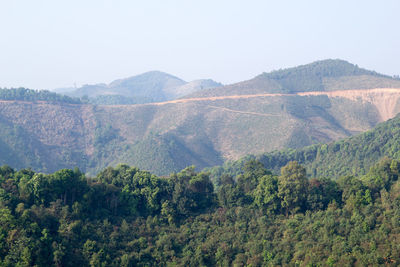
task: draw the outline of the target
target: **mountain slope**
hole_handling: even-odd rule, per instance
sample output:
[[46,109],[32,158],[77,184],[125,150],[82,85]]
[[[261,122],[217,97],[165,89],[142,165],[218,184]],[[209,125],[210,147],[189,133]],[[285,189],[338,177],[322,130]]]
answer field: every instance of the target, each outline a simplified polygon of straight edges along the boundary
[[366,174],[370,169],[373,166],[384,157],[388,157],[394,159],[400,159],[400,114],[394,118],[380,124],[373,129],[364,133],[338,141],[325,144],[318,144],[298,149],[293,149],[269,152],[256,156],[247,156],[235,162],[228,162],[222,168],[218,167],[210,170],[214,173],[222,173],[220,172],[237,173],[248,159],[256,159],[262,162],[266,168],[270,169],[279,174],[281,168],[291,161],[297,161],[301,164],[306,167],[308,174],[313,177],[328,177],[337,178],[348,175],[360,176]]
[[[400,110],[400,85],[398,80],[371,72],[356,70],[356,75],[335,77],[331,74],[335,86],[343,90],[329,90],[282,93],[282,87],[277,80],[257,77],[249,82],[207,90],[203,90],[188,97],[162,102],[131,105],[93,105],[7,100],[0,101],[0,117],[4,122],[6,131],[0,136],[0,147],[5,153],[0,159],[0,164],[10,164],[15,168],[30,166],[36,170],[50,172],[65,167],[78,167],[92,175],[106,166],[126,163],[164,175],[193,164],[200,168],[221,164],[227,160],[236,160],[248,154],[256,154],[289,148],[295,149],[318,143],[325,143],[345,138],[371,129],[381,122],[395,116]],[[22,134],[17,135],[10,130],[19,128]],[[367,86],[376,85],[376,89],[358,89]],[[272,93],[278,84],[281,88],[279,93]],[[347,87],[356,82],[356,90]],[[289,75],[285,79],[296,80]],[[28,147],[26,154],[21,148]],[[339,75],[352,73],[342,71]],[[247,87],[241,85],[246,84],[254,84]],[[296,68],[289,73],[296,73]],[[194,99],[195,94],[201,95]]]
[[328,144],[316,145],[297,150],[276,152],[271,153],[260,156],[260,160],[266,164],[269,168],[278,169],[286,161],[296,160],[305,165],[309,171],[313,176],[338,177],[345,175],[360,175],[364,174],[378,161],[385,156],[396,159],[400,159],[400,115],[388,121],[380,124],[372,130],[350,138]]
[[3,164],[8,164],[17,168],[29,167],[46,172],[50,172],[56,169],[76,166],[86,170],[87,162],[87,158],[93,153],[93,133],[94,123],[90,106],[78,104],[38,102],[40,103],[16,101],[7,101],[0,104],[0,118],[1,129],[0,142],[2,145],[0,156],[0,162]]
[[[189,165],[194,164],[201,168],[224,163],[223,161],[237,159],[245,155],[288,148],[298,148],[320,142],[328,142],[370,129],[382,120],[378,108],[370,102],[323,95],[279,95],[277,96],[251,97],[181,102],[168,104],[126,105],[118,106],[62,105],[47,103],[31,103],[11,101],[5,101],[0,104],[0,116],[6,120],[11,127],[19,127],[39,145],[38,151],[45,151],[48,146],[57,151],[40,157],[40,163],[32,162],[30,166],[37,170],[50,171],[60,168],[49,164],[55,162],[62,162],[72,167],[79,166],[82,170],[94,173],[108,165],[114,165],[122,162],[152,170],[159,174],[167,174],[172,171],[177,171]],[[34,157],[22,152],[18,154],[22,162],[31,162]],[[6,138],[14,133],[4,133],[1,138],[13,149],[16,145]],[[23,164],[14,165],[16,161],[10,162],[6,156],[1,162],[10,164],[15,167],[23,167]],[[399,101],[400,92],[390,98]],[[400,110],[397,104],[392,114]],[[183,159],[176,155],[186,155]]]

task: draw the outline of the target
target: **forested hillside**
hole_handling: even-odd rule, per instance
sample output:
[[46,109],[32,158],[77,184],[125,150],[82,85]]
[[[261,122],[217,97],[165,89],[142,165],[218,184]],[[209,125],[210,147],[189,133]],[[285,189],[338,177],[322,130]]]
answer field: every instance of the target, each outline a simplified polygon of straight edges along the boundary
[[399,249],[400,227],[400,161],[387,159],[375,164],[367,174],[359,177],[347,176],[337,181],[321,177],[308,180],[306,170],[296,162],[290,162],[282,168],[280,176],[274,175],[255,160],[246,163],[238,176],[221,175],[219,189],[215,191],[207,173],[197,173],[190,167],[167,178],[162,178],[126,165],[105,169],[94,178],[87,178],[78,170],[63,169],[51,174],[36,173],[28,169],[16,171],[7,166],[0,167],[0,261],[2,266],[279,266],[283,265],[300,266],[322,265],[327,266],[396,266],[400,261]]
[[395,118],[381,124],[372,130],[350,138],[328,144],[315,145],[301,149],[293,150],[278,151],[267,153],[257,157],[267,168],[278,170],[289,162],[295,160],[305,165],[311,176],[320,177],[339,177],[345,175],[361,175],[366,173],[375,162],[385,157],[400,159],[400,116],[396,116]]
[[351,89],[369,89],[374,88],[373,81],[381,79],[383,81],[387,80],[388,81],[393,80],[391,77],[379,74],[375,72],[360,68],[358,66],[342,60],[322,60],[324,61],[319,61],[309,64],[287,69],[274,71],[269,73],[264,73],[257,78],[264,78],[271,79],[279,83],[283,91],[282,92],[290,93],[312,91],[326,91],[337,90],[339,89],[332,86],[332,81],[338,78],[345,78],[349,79],[369,76],[374,77],[369,86],[360,84],[359,87],[351,87]]
[[306,169],[309,177],[329,177],[333,179],[348,175],[352,175],[356,176],[365,175],[376,162],[385,158],[389,158],[400,159],[400,114],[394,118],[380,124],[374,129],[358,135],[338,141],[326,144],[318,144],[298,149],[292,149],[277,151],[255,155],[249,155],[240,159],[241,160],[226,162],[224,165],[206,169],[211,172],[213,181],[218,185],[218,181],[214,179],[224,174],[238,175],[248,160],[257,160],[274,173],[279,173],[281,168],[291,161],[296,161],[303,165]]

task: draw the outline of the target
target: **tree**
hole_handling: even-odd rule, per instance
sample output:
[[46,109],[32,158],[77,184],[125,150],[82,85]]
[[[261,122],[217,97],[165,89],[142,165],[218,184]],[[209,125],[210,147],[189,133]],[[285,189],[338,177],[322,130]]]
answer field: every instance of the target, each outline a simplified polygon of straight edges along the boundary
[[191,166],[186,168],[180,172],[176,174],[172,174],[171,177],[173,188],[171,203],[176,211],[177,216],[183,218],[188,216],[193,212],[198,212],[205,209],[209,207],[214,203],[215,197],[213,190],[213,185],[209,178],[208,173],[195,173],[195,167]]
[[238,185],[241,190],[245,193],[247,194],[254,190],[257,186],[260,178],[265,175],[271,174],[271,172],[267,170],[261,162],[257,160],[252,159],[245,163],[244,167],[243,168],[244,173],[238,177]]
[[334,202],[341,204],[342,200],[342,192],[339,187],[336,181],[330,179],[324,178],[314,178],[309,181],[308,195],[307,198],[307,209],[314,210],[320,209],[324,209],[328,207],[329,203]]
[[399,161],[390,159],[385,157],[378,162],[378,163],[371,167],[368,173],[362,178],[363,182],[375,192],[379,192],[382,188],[389,190],[391,186],[398,178],[399,165]]
[[280,200],[278,196],[278,177],[271,175],[265,175],[261,178],[257,187],[254,191],[253,195],[255,204],[260,208],[268,213],[274,213],[280,210]]
[[58,198],[63,200],[64,205],[68,204],[72,205],[75,201],[82,196],[86,188],[86,180],[84,175],[76,168],[75,170],[63,169],[58,171],[51,175],[50,184],[51,188],[54,193],[53,197]]
[[278,196],[281,200],[281,206],[284,210],[287,217],[289,212],[295,213],[304,209],[307,196],[308,181],[306,175],[306,171],[304,167],[299,164],[295,161],[291,161],[285,166],[281,169],[281,175],[278,182]]

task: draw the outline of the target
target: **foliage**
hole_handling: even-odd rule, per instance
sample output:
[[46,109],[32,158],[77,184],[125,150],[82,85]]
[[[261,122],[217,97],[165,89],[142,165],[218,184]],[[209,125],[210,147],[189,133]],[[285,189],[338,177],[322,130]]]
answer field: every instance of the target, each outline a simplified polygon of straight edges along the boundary
[[291,212],[295,212],[299,210],[304,210],[307,196],[308,181],[306,177],[306,170],[300,165],[296,161],[292,162],[289,162],[287,166],[283,167],[281,173],[282,173],[281,177],[278,182],[278,197],[281,198],[281,206],[285,211],[287,217],[289,211]]
[[367,174],[360,177],[343,177],[337,181],[324,178],[306,179],[305,169],[296,162],[291,162],[282,168],[281,175],[277,176],[266,170],[260,162],[253,160],[247,163],[236,177],[225,175],[219,177],[219,190],[215,192],[208,173],[195,171],[193,166],[164,179],[127,165],[119,165],[115,168],[109,167],[100,172],[96,178],[87,178],[78,170],[63,169],[51,174],[36,173],[28,169],[16,171],[8,166],[0,166],[0,266],[7,266],[269,266],[288,265],[292,266],[379,265],[397,265],[400,261],[398,241],[400,237],[400,198],[399,161],[387,158],[375,164]]

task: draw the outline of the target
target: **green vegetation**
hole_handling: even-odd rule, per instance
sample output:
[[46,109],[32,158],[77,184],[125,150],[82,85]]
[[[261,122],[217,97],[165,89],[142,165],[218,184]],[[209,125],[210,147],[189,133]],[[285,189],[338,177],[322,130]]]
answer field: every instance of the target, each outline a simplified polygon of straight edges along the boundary
[[268,168],[277,171],[283,166],[292,161],[297,161],[304,165],[311,176],[318,177],[331,177],[336,178],[346,175],[361,175],[367,173],[373,164],[385,156],[391,158],[400,159],[400,116],[379,125],[374,129],[353,137],[328,144],[313,145],[302,149],[277,151],[255,157],[259,160]]
[[78,170],[63,169],[50,174],[36,173],[28,169],[16,171],[7,166],[0,167],[0,266],[276,266],[280,265],[301,266],[369,266],[397,265],[400,261],[399,249],[400,227],[400,161],[387,158],[375,164],[367,174],[359,177],[347,176],[336,181],[325,178],[314,178],[308,181],[305,169],[296,162],[290,162],[282,168],[280,175],[274,175],[259,162],[254,160],[246,162],[238,176],[221,175],[219,189],[215,192],[207,172],[195,172],[193,166],[165,178],[160,178],[146,171],[124,165],[106,168],[94,178],[88,178]]
[[236,161],[229,161],[220,166],[205,169],[211,173],[211,178],[217,187],[219,184],[219,178],[223,175],[229,175],[234,176],[240,174],[244,165],[250,160],[258,160],[267,168],[276,174],[280,173],[281,168],[292,161],[296,161],[303,165],[307,171],[309,177],[329,177],[333,179],[348,175],[358,176],[366,174],[373,165],[378,161],[386,157],[400,159],[400,114],[392,119],[380,124],[374,129],[352,137],[338,141],[326,144],[318,144],[296,149],[290,149],[266,153],[258,155],[248,155]]
[[336,78],[346,76],[353,76],[368,75],[389,78],[388,76],[381,75],[373,71],[366,70],[342,60],[324,60],[322,61],[317,61],[309,64],[287,69],[275,71],[268,73],[264,73],[259,77],[275,80],[280,84],[283,90],[282,92],[288,93],[314,91],[325,91],[324,79],[329,78]]
[[0,100],[8,100],[31,101],[41,101],[61,103],[76,104],[80,104],[82,103],[80,99],[66,96],[45,90],[33,90],[24,88],[0,89]]

